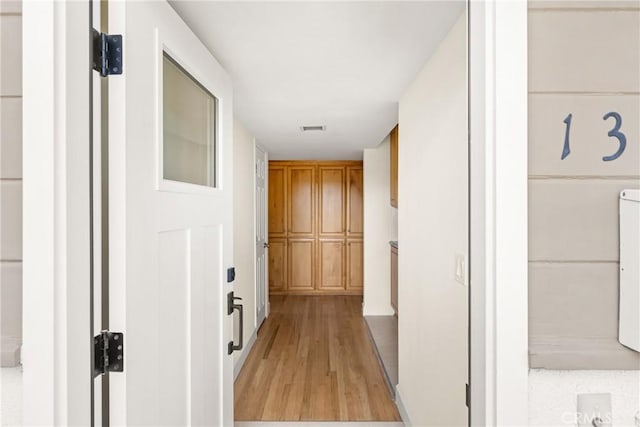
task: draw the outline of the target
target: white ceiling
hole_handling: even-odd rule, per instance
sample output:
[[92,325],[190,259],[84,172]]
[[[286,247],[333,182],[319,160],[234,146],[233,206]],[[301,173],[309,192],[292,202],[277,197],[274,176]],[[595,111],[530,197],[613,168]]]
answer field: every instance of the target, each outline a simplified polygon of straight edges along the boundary
[[[240,120],[268,150],[271,159],[361,159],[363,148],[378,146],[397,121],[397,104],[403,93],[449,30],[464,7],[464,1],[288,2],[230,2],[173,0],[171,4],[230,74],[233,81],[235,113]],[[300,132],[301,125],[326,125],[326,132]]]

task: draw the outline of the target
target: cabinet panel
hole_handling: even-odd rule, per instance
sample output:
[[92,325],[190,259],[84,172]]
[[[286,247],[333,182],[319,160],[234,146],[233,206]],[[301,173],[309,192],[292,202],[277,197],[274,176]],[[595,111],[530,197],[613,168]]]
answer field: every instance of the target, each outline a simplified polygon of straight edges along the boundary
[[282,239],[271,239],[269,243],[269,248],[268,252],[269,258],[269,291],[284,291],[287,287],[287,259],[286,240]]
[[286,236],[286,189],[286,169],[283,167],[270,167],[269,170],[268,184],[269,198],[268,204],[269,208],[268,212],[269,220],[269,231],[270,235],[277,235]]
[[398,153],[399,137],[398,127],[397,124],[391,132],[390,137],[390,202],[393,207],[398,207]]
[[318,172],[319,174],[319,234],[342,234],[345,230],[345,205],[345,168],[320,167]]
[[288,198],[289,206],[289,220],[288,235],[314,235],[314,229],[315,204],[314,195],[315,167],[311,166],[305,167],[291,167],[288,174],[289,186]]
[[347,244],[347,290],[359,290],[363,288],[363,241],[349,241]]
[[315,242],[311,239],[290,239],[288,243],[289,279],[288,285],[287,289],[291,291],[299,291],[304,290],[313,291],[315,287],[314,273],[315,267],[315,252],[314,248]]
[[348,167],[348,234],[351,236],[362,236],[363,230],[363,169],[360,167]]
[[319,290],[344,290],[344,281],[345,245],[343,240],[322,240],[319,242],[318,257],[319,268],[318,287]]

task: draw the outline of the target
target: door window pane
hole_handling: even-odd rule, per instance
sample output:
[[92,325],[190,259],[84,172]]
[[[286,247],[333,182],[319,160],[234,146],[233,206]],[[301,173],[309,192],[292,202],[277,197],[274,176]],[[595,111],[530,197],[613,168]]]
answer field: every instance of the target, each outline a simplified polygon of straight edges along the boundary
[[163,59],[163,179],[206,186],[215,187],[216,167],[216,139],[217,99],[170,57],[165,53]]

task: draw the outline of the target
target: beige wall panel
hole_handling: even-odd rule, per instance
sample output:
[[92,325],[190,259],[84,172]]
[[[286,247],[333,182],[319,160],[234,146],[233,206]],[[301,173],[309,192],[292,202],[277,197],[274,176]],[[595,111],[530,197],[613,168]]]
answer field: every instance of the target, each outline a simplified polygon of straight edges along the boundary
[[0,16],[0,53],[2,57],[0,61],[0,96],[20,96],[22,93],[22,37],[21,16],[9,15]]
[[22,262],[0,262],[0,278],[1,290],[0,299],[2,318],[1,331],[2,337],[11,337],[20,338],[22,335]]
[[558,11],[554,12],[530,11],[528,20],[529,30],[529,91],[596,92],[638,92],[640,88],[640,12],[636,11],[593,12],[575,11]]
[[627,188],[640,188],[640,180],[529,180],[529,261],[617,261],[619,249],[618,224],[618,202],[620,190]]
[[0,98],[0,178],[22,178],[22,102],[20,98]]
[[[640,176],[640,114],[640,95],[620,96],[596,96],[536,94],[529,96],[529,176]],[[616,112],[621,115],[622,123],[620,130],[627,138],[626,148],[622,155],[613,161],[602,161],[603,156],[612,156],[619,148],[618,138],[608,136],[608,132],[613,129],[616,122],[614,118],[602,119],[609,112]],[[565,119],[571,112],[572,116],[569,138],[571,153],[561,161],[566,131]]]
[[605,337],[616,338],[618,325],[618,263],[530,263],[529,268],[529,301],[530,305],[529,318],[529,332],[531,336],[588,337]]
[[22,2],[13,0],[0,0],[0,14],[20,14],[22,11]]
[[0,259],[5,260],[22,260],[22,183],[19,181],[2,181],[0,184]]
[[640,9],[640,0],[554,0],[529,0],[528,4],[529,10],[538,9],[586,9],[590,10],[595,9]]

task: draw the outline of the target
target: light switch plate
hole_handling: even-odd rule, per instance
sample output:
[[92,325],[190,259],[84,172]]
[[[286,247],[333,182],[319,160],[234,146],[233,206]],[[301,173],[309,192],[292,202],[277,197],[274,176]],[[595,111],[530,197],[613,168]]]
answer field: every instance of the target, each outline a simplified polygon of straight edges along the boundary
[[578,427],[612,427],[612,418],[611,393],[594,393],[592,394],[578,394],[577,423]]
[[465,255],[456,252],[455,257],[455,271],[454,275],[456,282],[460,283],[461,285],[466,286],[467,282],[466,283],[467,273],[467,259]]

